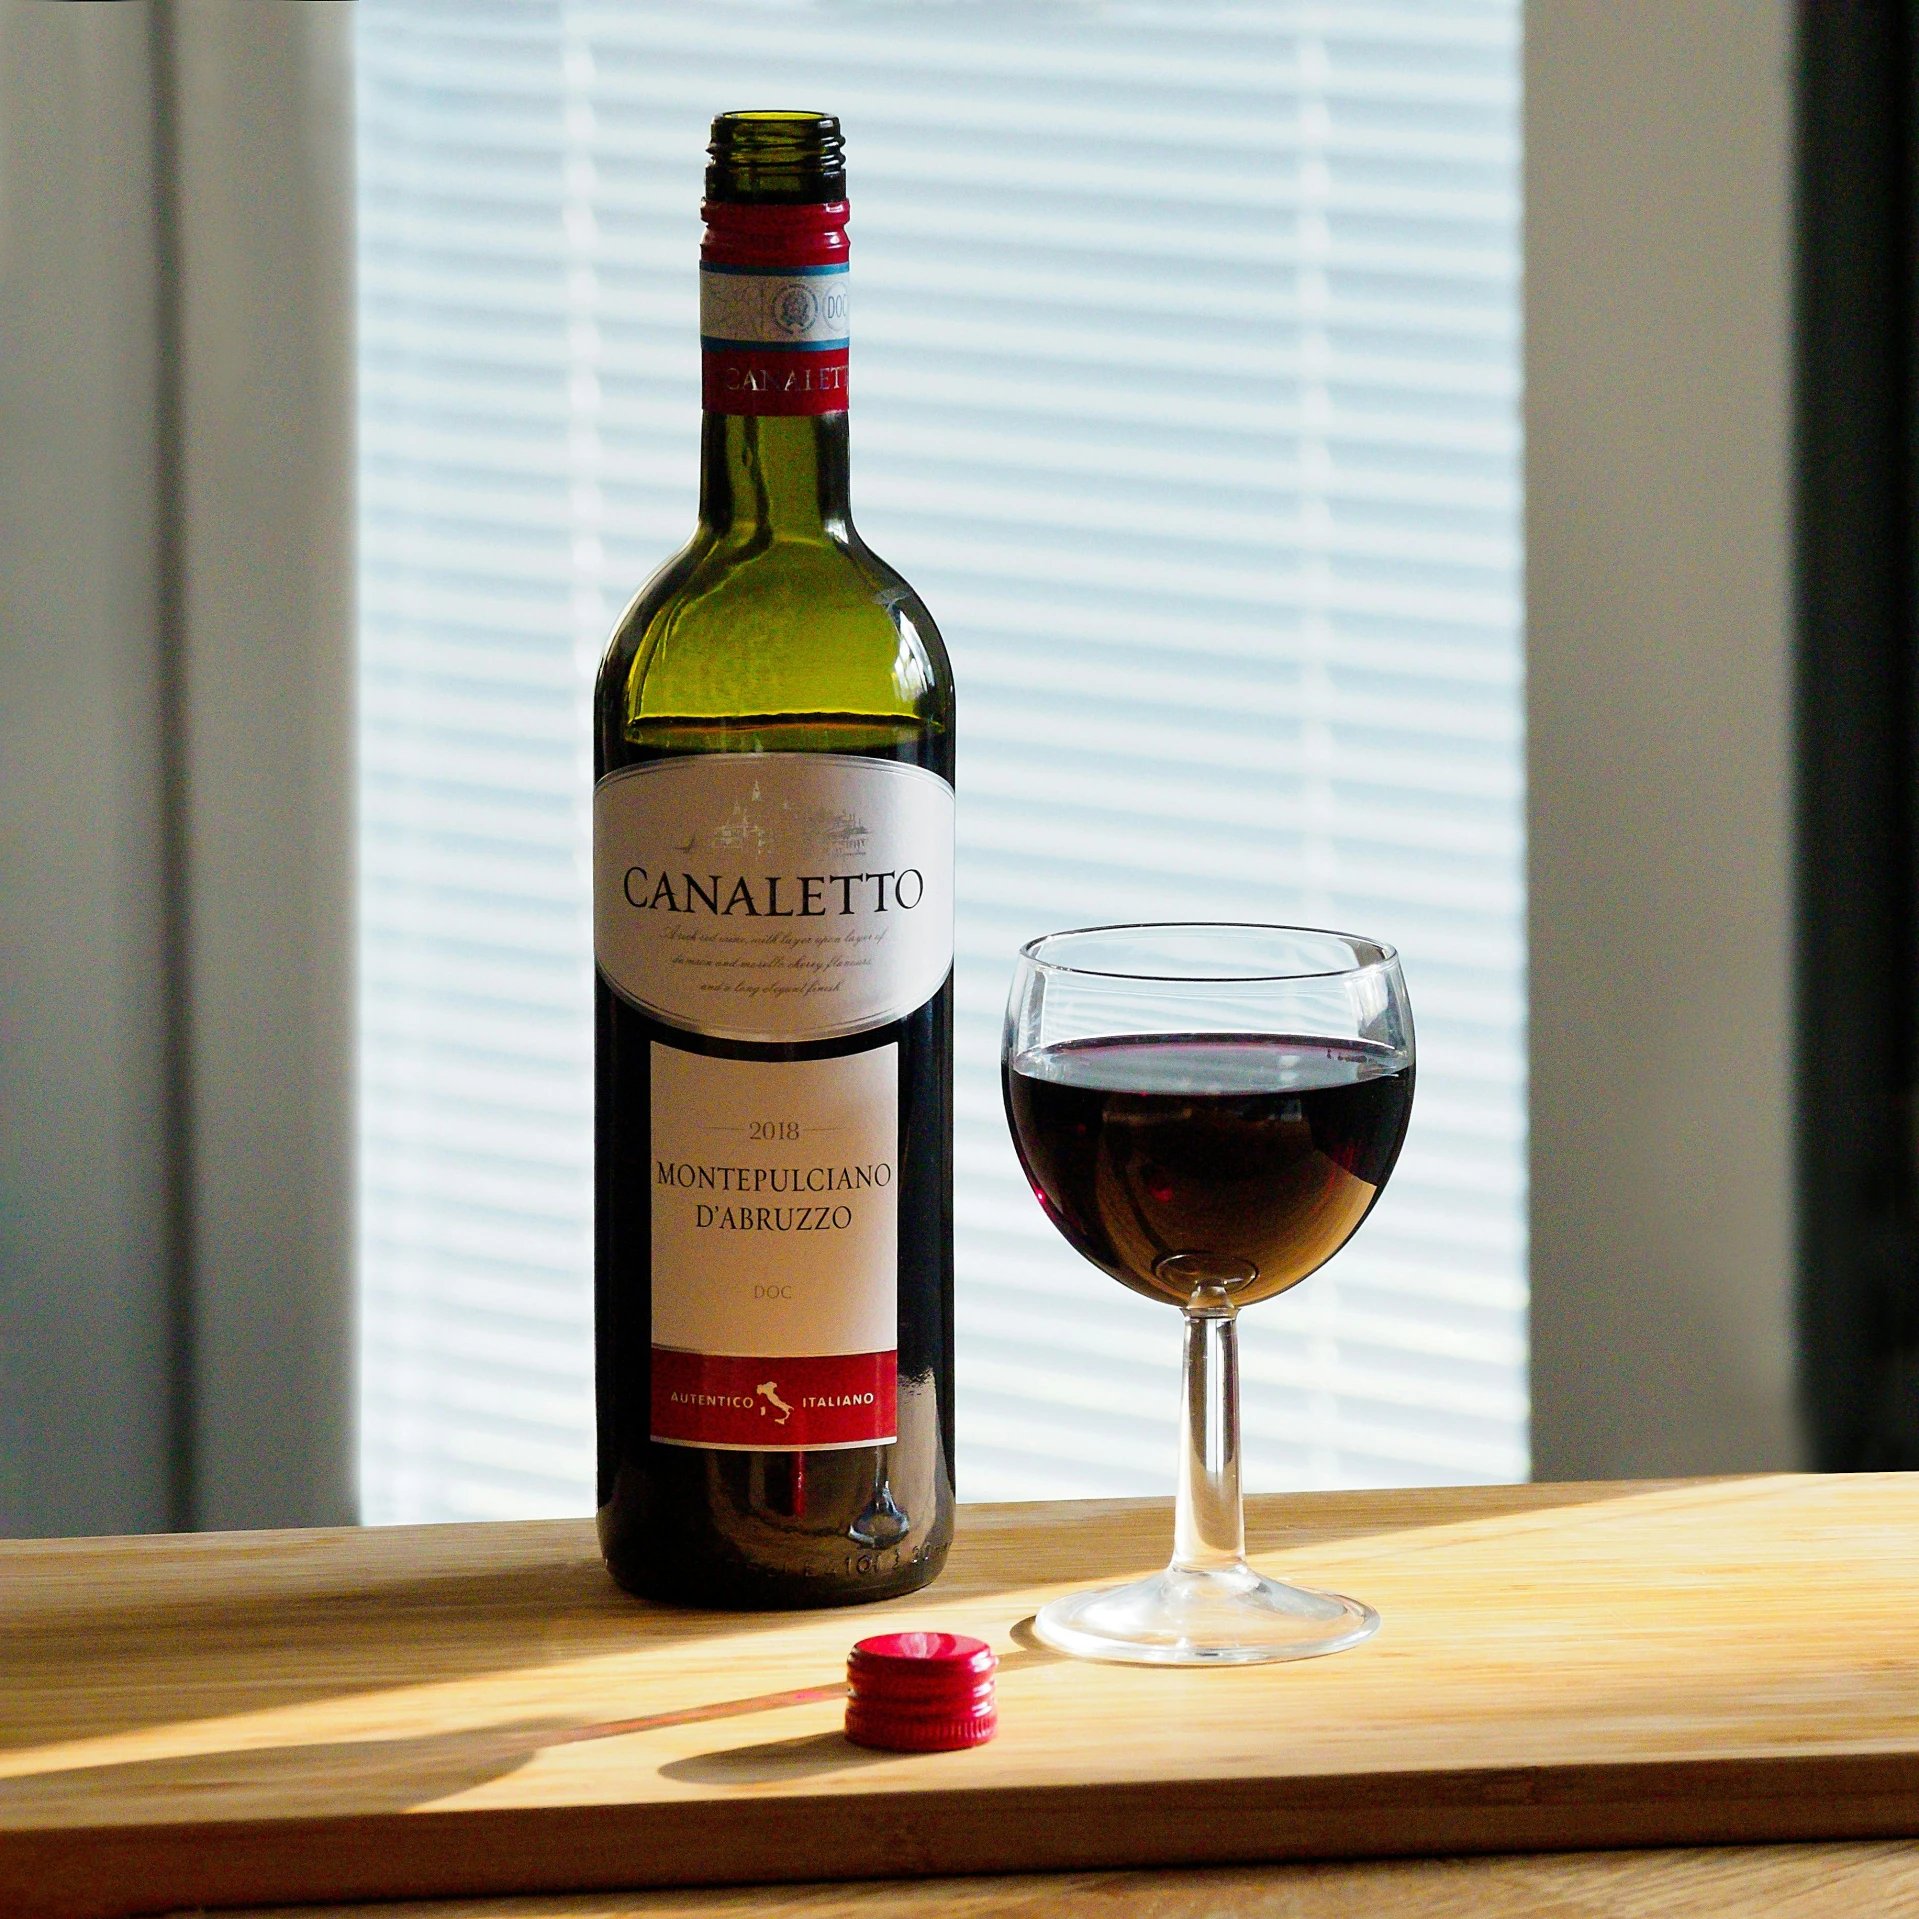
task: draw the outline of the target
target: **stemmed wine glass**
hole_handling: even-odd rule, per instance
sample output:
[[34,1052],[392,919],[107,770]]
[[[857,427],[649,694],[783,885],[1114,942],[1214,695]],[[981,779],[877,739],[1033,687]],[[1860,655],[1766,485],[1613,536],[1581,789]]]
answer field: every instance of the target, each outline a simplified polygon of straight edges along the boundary
[[1002,1082],[1014,1144],[1041,1206],[1072,1247],[1125,1286],[1178,1307],[1186,1319],[1174,1555],[1166,1570],[1126,1586],[1065,1596],[1039,1610],[1036,1634],[1059,1651],[1106,1660],[1185,1665],[1286,1660],[1341,1650],[1377,1630],[1378,1614],[1360,1602],[1264,1579],[1244,1562],[1236,1313],[1303,1281],[1349,1241],[1384,1187],[1406,1134],[1416,1073],[1411,1013],[1395,950],[1364,938],[1299,928],[1230,922],[1109,926],[1051,934],[1022,948],[1007,1007]]

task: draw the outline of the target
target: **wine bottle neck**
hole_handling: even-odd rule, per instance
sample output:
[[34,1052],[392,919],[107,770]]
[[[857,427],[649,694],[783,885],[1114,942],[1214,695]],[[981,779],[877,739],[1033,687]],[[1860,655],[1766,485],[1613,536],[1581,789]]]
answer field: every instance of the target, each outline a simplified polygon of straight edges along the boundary
[[700,289],[704,421],[701,496],[701,523],[723,538],[830,541],[849,537],[846,427],[848,342],[846,202],[840,198],[784,204],[784,191],[821,192],[844,177],[824,164],[836,152],[837,128],[816,116],[760,115],[727,122],[710,188],[742,191],[738,171],[757,152],[756,191],[774,192],[789,161],[801,169],[772,202],[709,198],[703,207]]
[[702,525],[723,539],[750,543],[764,540],[843,541],[850,537],[847,415],[844,411],[806,415],[753,415],[708,411],[703,415],[700,514]]

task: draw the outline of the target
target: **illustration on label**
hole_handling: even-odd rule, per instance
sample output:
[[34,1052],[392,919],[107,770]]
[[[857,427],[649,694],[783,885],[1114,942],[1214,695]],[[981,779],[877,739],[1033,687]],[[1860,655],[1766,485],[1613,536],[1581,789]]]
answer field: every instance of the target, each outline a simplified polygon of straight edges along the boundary
[[840,754],[693,755],[622,769],[601,780],[594,797],[595,953],[600,972],[617,993],[663,1022],[713,1037],[768,1043],[851,1036],[902,1017],[925,1003],[943,985],[952,961],[954,799],[948,783],[925,769]]
[[652,1356],[651,1437],[660,1443],[717,1450],[804,1451],[840,1450],[893,1443],[896,1437],[897,1357],[895,1352],[765,1360],[688,1353],[655,1346]]
[[769,1062],[712,1058],[656,1042],[650,1047],[652,1324],[651,1434],[663,1443],[757,1450],[811,1450],[890,1443],[895,1436],[897,1378],[898,1148],[898,1045],[889,1044],[835,1059]]

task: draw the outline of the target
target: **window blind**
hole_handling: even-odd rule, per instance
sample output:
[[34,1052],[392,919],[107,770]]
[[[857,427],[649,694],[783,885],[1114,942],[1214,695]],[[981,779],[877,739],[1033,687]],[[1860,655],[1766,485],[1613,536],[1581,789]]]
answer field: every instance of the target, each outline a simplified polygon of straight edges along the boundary
[[1007,1144],[997,1085],[998,1023],[1016,944],[1059,925],[1191,916],[1325,923],[1400,945],[1418,1022],[1421,1069],[1411,1137],[1393,1184],[1356,1241],[1317,1277],[1244,1321],[1246,1468],[1253,1488],[1511,1479],[1526,1473],[1517,0],[1378,4],[772,4],[770,0],[361,0],[358,16],[362,672],[362,1480],[369,1520],[585,1511],[591,1506],[589,683],[621,603],[691,530],[697,449],[696,214],[708,118],[722,108],[789,104],[842,116],[853,199],[853,506],[864,535],[921,590],[948,638],[960,687],[957,1163],[961,1497],[1105,1496],[1171,1486],[1178,1320],[1079,1263],[1039,1215]]

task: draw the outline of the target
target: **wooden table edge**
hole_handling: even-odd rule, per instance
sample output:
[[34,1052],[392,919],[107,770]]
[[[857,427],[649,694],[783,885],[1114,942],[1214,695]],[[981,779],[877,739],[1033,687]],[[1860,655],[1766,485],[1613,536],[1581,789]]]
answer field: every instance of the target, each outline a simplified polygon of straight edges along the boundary
[[766,1799],[441,1811],[199,1824],[0,1831],[0,1894],[20,1919],[124,1919],[186,1908],[678,1888],[1048,1871],[1215,1866],[1429,1855],[1919,1838],[1919,1753],[1814,1754],[1453,1771],[787,1796]]

